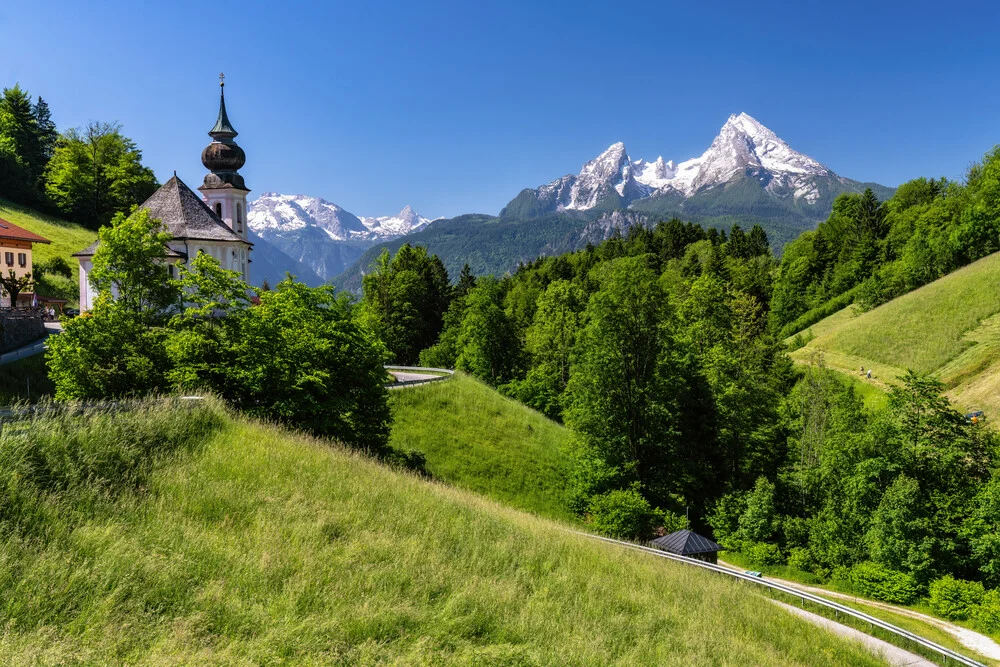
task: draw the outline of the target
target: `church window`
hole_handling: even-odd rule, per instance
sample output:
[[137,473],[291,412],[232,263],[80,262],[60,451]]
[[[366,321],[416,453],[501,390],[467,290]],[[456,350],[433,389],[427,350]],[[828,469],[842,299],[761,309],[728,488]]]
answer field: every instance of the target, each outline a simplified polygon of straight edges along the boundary
[[236,206],[237,218],[237,231],[242,233],[242,205],[238,203]]
[[218,202],[215,205],[215,211],[217,216],[222,217],[222,204]]

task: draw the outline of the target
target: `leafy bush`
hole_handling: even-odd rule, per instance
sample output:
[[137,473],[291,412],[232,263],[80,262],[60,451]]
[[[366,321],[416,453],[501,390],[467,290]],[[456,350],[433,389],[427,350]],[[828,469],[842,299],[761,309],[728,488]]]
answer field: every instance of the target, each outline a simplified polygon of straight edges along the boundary
[[971,607],[969,615],[978,629],[983,632],[990,633],[995,633],[1000,632],[1000,590],[988,590],[983,596],[980,604]]
[[963,620],[969,617],[971,608],[982,603],[985,593],[983,585],[979,582],[959,580],[949,575],[929,583],[929,604],[939,614],[951,620]]
[[689,528],[689,521],[685,516],[664,510],[655,509],[654,512],[656,524],[661,527],[666,534]]
[[904,573],[892,570],[876,563],[864,562],[854,566],[850,571],[850,580],[856,592],[864,596],[881,601],[900,604],[909,604],[916,600],[919,591],[916,583],[912,577]]
[[794,568],[805,571],[813,571],[816,566],[815,561],[811,552],[808,548],[800,547],[794,547],[790,550],[787,562],[788,565]]
[[653,509],[645,498],[635,489],[615,490],[593,497],[590,501],[589,508],[590,522],[597,531],[612,537],[623,539],[643,539],[649,537],[656,516]]
[[743,544],[743,552],[750,564],[756,567],[764,567],[783,564],[783,560],[780,548],[775,544],[760,542],[748,542]]

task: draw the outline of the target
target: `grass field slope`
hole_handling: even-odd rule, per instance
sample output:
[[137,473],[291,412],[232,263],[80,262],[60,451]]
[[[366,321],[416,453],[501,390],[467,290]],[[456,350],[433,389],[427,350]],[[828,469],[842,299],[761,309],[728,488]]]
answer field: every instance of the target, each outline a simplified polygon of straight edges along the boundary
[[862,313],[850,306],[821,321],[802,334],[806,339],[813,337],[807,344],[791,354],[795,360],[805,363],[821,355],[826,366],[857,376],[862,366],[873,369],[875,385],[884,386],[894,381],[908,369],[934,375],[945,383],[949,396],[959,410],[982,409],[993,415],[1000,415],[1000,288],[1000,257],[1000,252],[982,259],[873,310]]
[[[37,264],[57,256],[66,259],[73,271],[73,278],[64,285],[60,282],[55,285],[61,290],[68,290],[78,291],[78,276],[79,268],[77,260],[71,257],[72,254],[89,246],[97,237],[97,233],[59,218],[42,214],[4,199],[0,198],[0,217],[50,240],[52,244],[36,244],[33,248],[33,262]],[[39,292],[44,293],[43,289],[39,288]]]
[[426,470],[435,478],[482,493],[507,504],[549,517],[566,519],[572,516],[566,504],[566,485],[569,468],[567,449],[570,434],[565,428],[515,400],[504,397],[491,388],[460,372],[448,380],[391,392],[394,421],[390,445],[396,450],[419,451],[426,456]]
[[216,412],[216,417],[165,414],[115,413],[88,424],[71,413],[36,417],[34,424],[0,433],[3,487],[0,540],[0,664],[249,665],[253,664],[548,665],[873,665],[879,662],[861,648],[795,618],[750,589],[708,573],[568,534],[560,524],[507,508],[473,493],[398,472],[340,448]]

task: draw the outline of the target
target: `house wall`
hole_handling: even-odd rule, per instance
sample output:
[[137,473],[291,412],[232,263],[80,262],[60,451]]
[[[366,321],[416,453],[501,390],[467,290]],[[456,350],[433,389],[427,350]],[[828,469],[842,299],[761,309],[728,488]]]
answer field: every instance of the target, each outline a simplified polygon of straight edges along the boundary
[[89,275],[93,267],[92,257],[79,257],[79,275],[80,311],[88,311],[93,309],[93,305],[97,295],[96,291],[90,282]]
[[[25,241],[0,240],[0,271],[6,276],[11,268],[19,278],[27,274],[32,272],[32,243]],[[11,261],[7,262],[9,253]],[[21,259],[25,260],[22,267]]]

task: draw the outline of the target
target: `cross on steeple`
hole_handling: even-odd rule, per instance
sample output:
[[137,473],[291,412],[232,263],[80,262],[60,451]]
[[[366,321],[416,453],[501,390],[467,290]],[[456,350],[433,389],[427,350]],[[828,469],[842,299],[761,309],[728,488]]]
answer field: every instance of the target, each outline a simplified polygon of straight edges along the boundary
[[220,73],[219,76],[220,82],[220,86],[223,86],[224,88],[224,84],[225,74],[224,73]]

